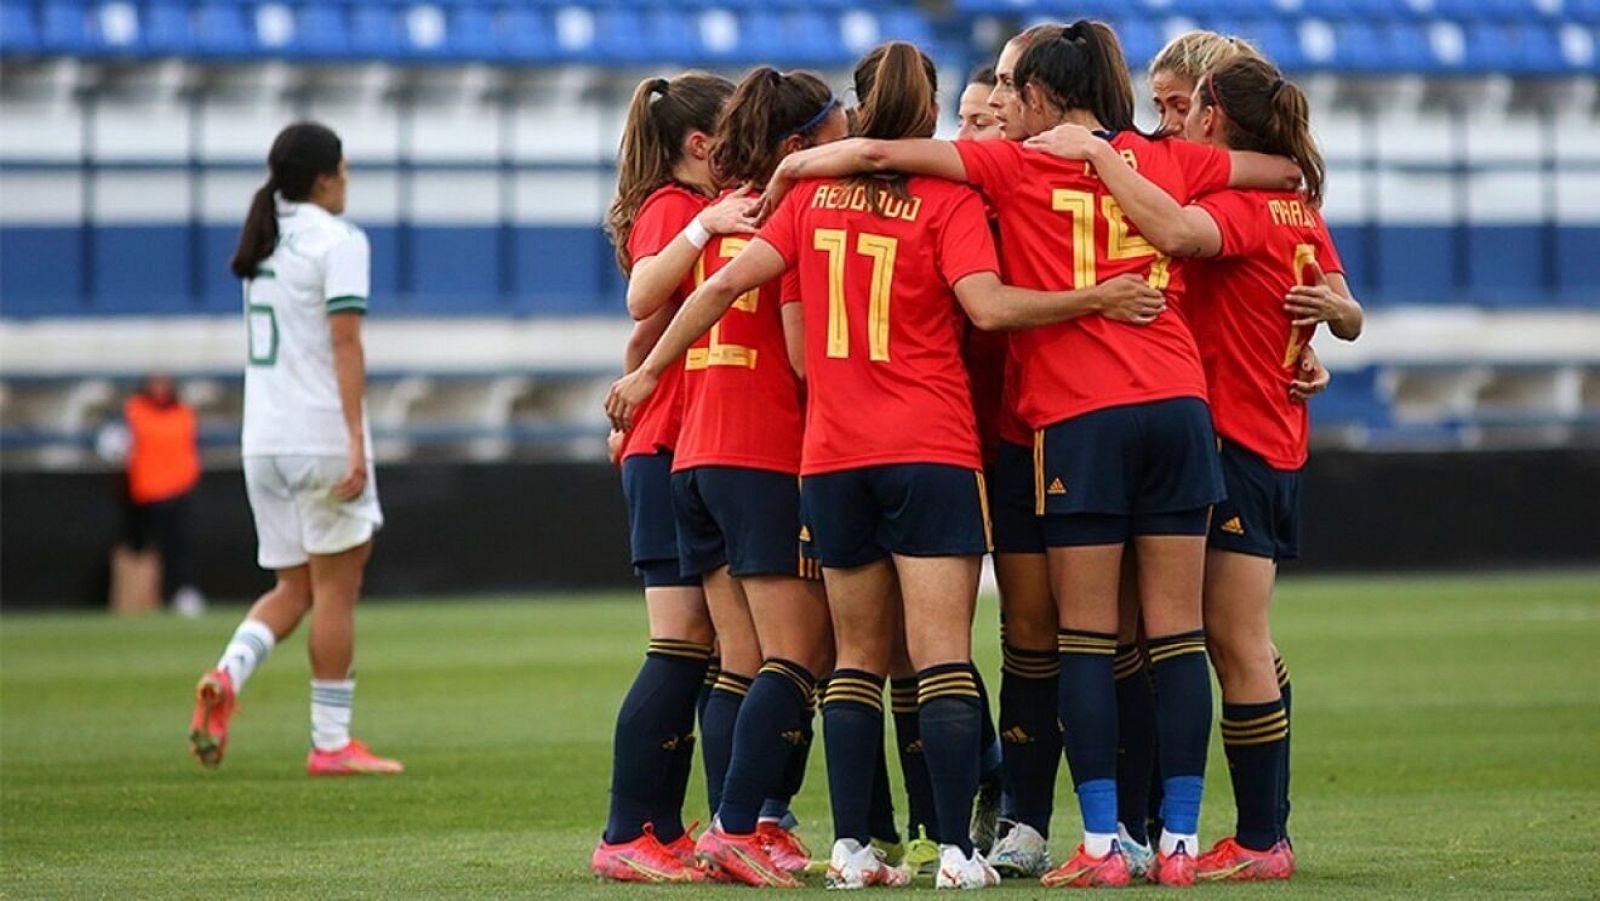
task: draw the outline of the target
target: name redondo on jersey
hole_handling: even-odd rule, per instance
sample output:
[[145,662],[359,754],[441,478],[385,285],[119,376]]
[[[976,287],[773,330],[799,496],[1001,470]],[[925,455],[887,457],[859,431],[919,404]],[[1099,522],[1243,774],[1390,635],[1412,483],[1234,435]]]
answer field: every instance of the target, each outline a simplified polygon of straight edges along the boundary
[[[859,184],[836,183],[823,186],[814,193],[811,204],[812,209],[847,210],[861,212],[868,211],[867,187]],[[908,222],[915,222],[922,204],[922,198],[914,196],[908,201],[899,199],[885,192],[880,199],[880,215],[886,218],[899,219]]]

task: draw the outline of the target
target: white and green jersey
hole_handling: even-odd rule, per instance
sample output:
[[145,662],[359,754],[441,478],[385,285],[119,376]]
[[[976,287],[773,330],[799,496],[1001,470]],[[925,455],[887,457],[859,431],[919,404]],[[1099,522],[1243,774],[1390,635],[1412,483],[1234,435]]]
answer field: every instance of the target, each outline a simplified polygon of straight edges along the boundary
[[258,266],[255,276],[242,283],[249,351],[245,380],[242,451],[245,456],[296,455],[345,455],[347,441],[333,358],[329,315],[344,312],[365,313],[368,301],[370,249],[363,231],[311,203],[280,203],[278,207],[279,240],[273,254]]

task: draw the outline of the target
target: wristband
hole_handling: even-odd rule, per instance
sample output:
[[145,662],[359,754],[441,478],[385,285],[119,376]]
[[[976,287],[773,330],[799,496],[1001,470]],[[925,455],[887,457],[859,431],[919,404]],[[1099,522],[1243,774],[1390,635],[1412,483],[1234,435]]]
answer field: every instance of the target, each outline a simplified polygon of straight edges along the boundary
[[682,235],[697,249],[703,249],[710,240],[711,234],[699,221],[697,216],[684,228]]

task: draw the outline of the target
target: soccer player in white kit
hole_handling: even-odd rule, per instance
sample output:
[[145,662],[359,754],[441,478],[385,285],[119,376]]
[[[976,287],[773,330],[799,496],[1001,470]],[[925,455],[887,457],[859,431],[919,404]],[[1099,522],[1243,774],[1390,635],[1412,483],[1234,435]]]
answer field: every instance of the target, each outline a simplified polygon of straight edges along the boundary
[[245,480],[259,541],[258,564],[276,574],[276,586],[258,599],[232,637],[216,667],[200,679],[190,737],[191,750],[204,767],[217,767],[226,748],[228,723],[245,682],[273,648],[310,613],[312,747],[306,762],[311,776],[402,772],[400,762],[379,757],[349,735],[353,694],[354,612],[374,533],[384,522],[376,493],[363,400],[365,375],[360,329],[369,289],[369,245],[364,232],[339,218],[346,206],[347,172],[340,139],[330,128],[301,122],[279,132],[268,156],[269,180],[255,194],[230,268],[242,280],[248,343],[242,445]]

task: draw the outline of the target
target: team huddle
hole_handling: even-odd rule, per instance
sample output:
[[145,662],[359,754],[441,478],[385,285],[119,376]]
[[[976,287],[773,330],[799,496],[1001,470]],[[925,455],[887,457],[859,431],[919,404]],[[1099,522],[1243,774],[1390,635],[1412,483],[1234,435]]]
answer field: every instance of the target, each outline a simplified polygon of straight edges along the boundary
[[[1150,136],[1135,129],[1133,89],[1116,35],[1100,22],[1037,26],[1013,38],[962,93],[960,139],[937,141],[936,69],[916,46],[892,41],[857,64],[851,110],[814,74],[757,68],[736,84],[699,71],[641,83],[630,105],[609,221],[636,326],[606,403],[629,511],[632,561],[645,586],[651,643],[617,720],[609,820],[590,863],[597,876],[635,882],[724,881],[786,888],[815,865],[832,888],[903,885],[929,869],[938,888],[983,888],[1011,875],[1071,887],[1289,878],[1296,866],[1288,828],[1289,679],[1267,625],[1276,561],[1298,555],[1298,488],[1309,442],[1306,400],[1328,382],[1309,345],[1319,325],[1350,341],[1363,325],[1320,211],[1324,173],[1302,92],[1246,43],[1202,31],[1175,38],[1150,67],[1162,131]],[[1211,668],[1222,686],[1221,729],[1237,805],[1236,831],[1202,851],[1197,830],[1213,709]],[[802,782],[820,707],[835,841],[825,862],[812,863],[788,807]],[[992,552],[1001,601],[1004,661],[996,717],[970,648],[982,555]],[[1083,840],[1055,867],[1048,839],[1063,749],[1082,818]],[[685,794],[699,744],[713,820],[698,838],[684,822]],[[902,829],[892,805],[884,740],[886,683],[909,813]]]

